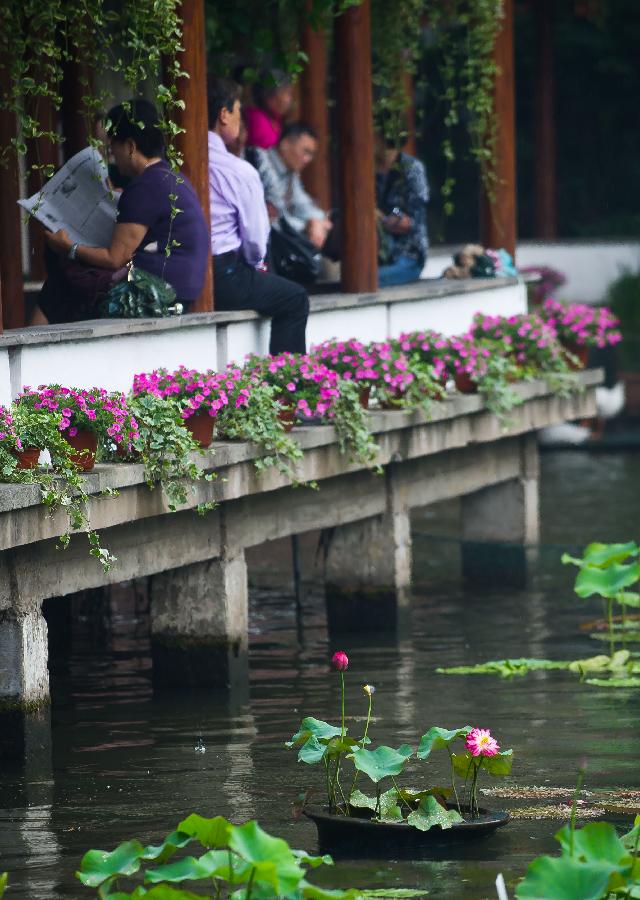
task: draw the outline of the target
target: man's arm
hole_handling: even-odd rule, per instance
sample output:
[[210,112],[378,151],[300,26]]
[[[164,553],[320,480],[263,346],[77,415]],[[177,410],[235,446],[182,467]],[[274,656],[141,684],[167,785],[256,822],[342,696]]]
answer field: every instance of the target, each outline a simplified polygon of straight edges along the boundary
[[272,163],[268,151],[257,148],[255,152],[256,167],[264,190],[264,195],[270,218],[274,219],[284,214],[286,210],[285,193],[285,186],[283,181],[279,176]]
[[[146,225],[131,223],[120,223],[115,225],[110,246],[106,248],[96,248],[83,245],[79,245],[76,250],[75,258],[79,261],[88,265],[116,271],[122,268],[129,262],[140,245],[148,229]],[[46,232],[45,237],[50,247],[60,254],[67,255],[72,248],[73,244],[66,231],[62,229],[56,232]]]
[[253,266],[258,265],[266,256],[270,225],[261,181],[257,171],[253,169],[247,163],[247,177],[237,180],[237,190],[236,203],[238,215],[238,224],[242,253],[247,263]]

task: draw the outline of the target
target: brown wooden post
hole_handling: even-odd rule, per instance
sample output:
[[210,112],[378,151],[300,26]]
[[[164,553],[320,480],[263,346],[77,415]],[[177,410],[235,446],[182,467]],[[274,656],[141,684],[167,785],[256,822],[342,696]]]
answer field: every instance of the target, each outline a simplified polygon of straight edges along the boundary
[[536,56],[535,91],[535,237],[553,240],[557,235],[556,155],[555,126],[555,89],[553,33],[553,0],[537,0],[534,6],[536,21]]
[[308,61],[300,77],[300,101],[299,118],[312,127],[318,136],[318,146],[315,158],[304,171],[303,178],[306,189],[323,210],[327,211],[332,207],[329,144],[329,114],[327,90],[327,43],[324,29],[315,30],[308,21],[304,23],[301,43],[302,49],[308,56]]
[[350,8],[335,20],[335,48],[338,96],[340,183],[343,238],[342,257],[342,289],[348,292],[367,292],[377,290],[377,243],[375,209],[375,180],[373,134],[370,19],[370,0],[365,0],[361,5]]
[[89,68],[73,61],[69,61],[64,64],[61,97],[62,95],[61,115],[62,131],[64,138],[63,150],[65,162],[88,146],[88,136],[87,122],[82,97],[86,94],[88,89],[82,82],[92,77]]
[[[27,192],[29,196],[41,190],[46,180],[41,169],[31,170],[32,166],[40,167],[44,165],[58,167],[58,145],[45,137],[41,137],[30,140],[27,145],[27,152],[26,163],[30,170],[27,179]],[[29,223],[29,253],[28,274],[31,279],[38,280],[44,279],[46,275],[46,270],[44,262],[44,226],[31,217]],[[41,97],[33,114],[40,122],[43,131],[55,132],[56,113],[52,102],[50,98]]]
[[404,152],[415,157],[417,153],[416,118],[415,102],[414,77],[408,72],[404,72],[404,85],[407,102],[406,111],[406,121],[408,136],[404,148]]
[[[185,104],[185,110],[176,109],[176,121],[185,131],[177,137],[177,146],[184,159],[183,170],[191,182],[199,198],[207,224],[210,230],[210,214],[208,160],[208,123],[204,0],[182,0],[181,16],[183,21],[182,45],[185,49],[179,56],[180,67],[190,75],[179,79],[177,85],[179,97]],[[212,263],[209,258],[204,288],[192,308],[193,312],[204,312],[214,310]]]
[[494,58],[499,70],[495,80],[494,99],[497,129],[496,164],[497,183],[495,187],[493,201],[485,196],[483,202],[481,229],[483,245],[496,248],[504,247],[515,257],[517,225],[515,129],[514,29],[513,24],[513,0],[503,0],[504,16],[494,49]]
[[[11,149],[8,155],[8,164],[4,166],[0,165],[0,281],[2,320],[0,328],[17,328],[25,325],[24,297],[21,247],[20,208],[17,204],[19,197],[19,169],[15,151]],[[0,108],[0,148],[5,149],[16,136],[16,121],[15,114]],[[0,95],[7,89],[8,70],[0,67]]]

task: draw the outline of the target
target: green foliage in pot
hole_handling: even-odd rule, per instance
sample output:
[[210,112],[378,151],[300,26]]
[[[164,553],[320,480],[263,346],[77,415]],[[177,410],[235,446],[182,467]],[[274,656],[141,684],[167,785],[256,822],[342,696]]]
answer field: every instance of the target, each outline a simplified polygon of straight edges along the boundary
[[640,371],[640,272],[633,272],[627,269],[620,277],[609,286],[607,297],[608,304],[620,321],[620,325],[623,336],[623,341],[617,351],[621,369],[629,371]]
[[[310,765],[322,764],[324,771],[329,813],[347,816],[358,815],[358,810],[369,810],[369,820],[375,823],[405,823],[421,831],[436,827],[447,829],[462,821],[464,811],[473,819],[479,815],[477,796],[478,778],[482,770],[495,777],[505,776],[511,772],[514,751],[501,749],[488,730],[464,726],[450,730],[435,726],[425,733],[420,740],[417,752],[407,743],[396,748],[382,745],[370,749],[369,729],[375,688],[367,683],[362,689],[369,702],[362,737],[355,738],[348,735],[345,723],[345,703],[344,674],[349,666],[349,659],[343,651],[337,651],[332,658],[332,666],[339,673],[341,689],[341,721],[339,726],[308,716],[303,718],[299,729],[284,746],[298,749],[298,761]],[[433,751],[446,747],[450,760],[451,787],[427,786],[418,790],[399,785],[398,780],[413,757],[427,762]],[[455,776],[461,776],[469,792],[466,807],[461,804]],[[375,790],[375,796],[370,796],[357,788],[361,774],[370,780]],[[348,787],[345,782],[345,768],[349,763],[353,768]],[[462,751],[454,754],[451,746],[457,741],[465,742]],[[449,797],[455,798],[455,805],[449,803]],[[383,791],[383,781],[390,785]]]

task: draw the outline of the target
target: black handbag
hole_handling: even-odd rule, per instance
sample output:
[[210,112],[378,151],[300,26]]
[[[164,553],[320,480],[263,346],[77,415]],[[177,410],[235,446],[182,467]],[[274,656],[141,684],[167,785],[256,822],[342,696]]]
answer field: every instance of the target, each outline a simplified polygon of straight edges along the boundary
[[269,258],[270,262],[270,267],[276,274],[301,284],[312,284],[317,278],[320,271],[321,253],[305,235],[298,232],[282,217],[276,226],[271,229]]
[[100,307],[102,317],[128,318],[143,317],[164,317],[181,314],[183,309],[182,304],[176,302],[176,293],[172,286],[159,277],[139,268],[130,267],[127,277],[111,287]]

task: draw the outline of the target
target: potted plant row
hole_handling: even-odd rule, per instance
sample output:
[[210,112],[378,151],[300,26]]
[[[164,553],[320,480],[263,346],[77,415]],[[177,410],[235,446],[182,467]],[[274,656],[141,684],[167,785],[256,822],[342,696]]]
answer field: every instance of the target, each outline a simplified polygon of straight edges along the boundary
[[[422,735],[416,748],[406,743],[396,747],[373,744],[370,729],[375,688],[367,684],[362,688],[369,704],[364,727],[360,736],[349,735],[345,717],[345,673],[350,662],[344,651],[337,651],[332,658],[333,668],[339,673],[341,685],[341,715],[339,725],[308,716],[303,718],[298,730],[286,744],[287,748],[297,748],[299,762],[322,767],[327,798],[322,808],[305,805],[303,811],[317,826],[320,851],[339,855],[428,856],[456,844],[487,835],[508,822],[508,813],[481,807],[478,801],[478,783],[483,772],[496,778],[510,775],[514,751],[502,750],[489,730],[466,725],[449,729],[433,725]],[[421,770],[437,750],[444,750],[449,758],[449,784],[422,782],[422,773],[414,772],[420,782],[404,783],[411,763],[419,762]]]

